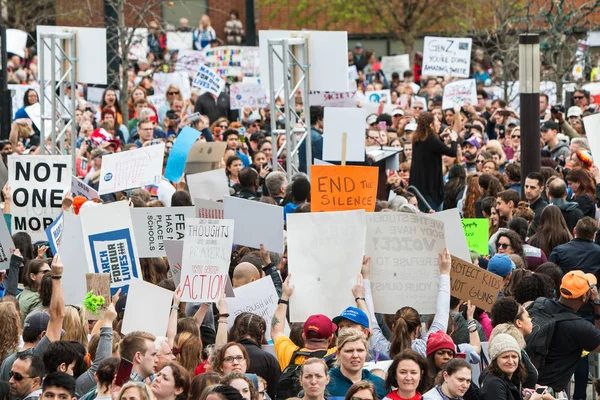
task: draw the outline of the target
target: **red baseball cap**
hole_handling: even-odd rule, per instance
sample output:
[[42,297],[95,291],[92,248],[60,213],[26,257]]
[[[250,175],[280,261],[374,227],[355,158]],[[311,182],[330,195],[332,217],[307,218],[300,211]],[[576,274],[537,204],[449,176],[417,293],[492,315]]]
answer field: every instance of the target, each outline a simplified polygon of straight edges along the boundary
[[320,314],[316,314],[309,317],[306,321],[304,325],[304,334],[306,335],[310,332],[314,332],[321,338],[325,339],[330,337],[337,329],[337,325],[330,320],[327,316]]

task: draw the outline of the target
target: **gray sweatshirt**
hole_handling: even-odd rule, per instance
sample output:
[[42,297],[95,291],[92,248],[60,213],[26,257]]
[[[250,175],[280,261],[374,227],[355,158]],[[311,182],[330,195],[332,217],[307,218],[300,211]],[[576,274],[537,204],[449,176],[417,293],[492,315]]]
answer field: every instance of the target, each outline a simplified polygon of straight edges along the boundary
[[[76,397],[78,398],[84,395],[96,386],[96,382],[94,376],[101,362],[106,358],[112,356],[112,327],[102,327],[100,330],[100,337],[96,354],[96,356],[90,368],[76,379]],[[101,324],[101,321],[97,322]]]

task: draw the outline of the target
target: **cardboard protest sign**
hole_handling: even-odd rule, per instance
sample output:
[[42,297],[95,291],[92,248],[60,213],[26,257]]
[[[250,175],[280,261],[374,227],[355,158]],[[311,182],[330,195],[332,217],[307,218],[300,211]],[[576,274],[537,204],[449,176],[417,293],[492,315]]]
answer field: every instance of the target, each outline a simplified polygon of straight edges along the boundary
[[8,227],[4,218],[0,218],[1,219],[0,224],[0,270],[4,270],[9,269],[10,265],[11,250],[15,248],[11,235],[8,229]]
[[189,151],[185,167],[185,174],[192,174],[214,170],[220,168],[222,159],[227,146],[226,142],[196,142]]
[[331,318],[338,315],[349,305],[354,304],[351,290],[361,269],[365,243],[366,223],[364,210],[337,212],[288,214],[287,219],[288,234],[287,239],[289,263],[288,270],[292,276],[291,283],[296,286],[290,301],[290,322],[304,322],[311,314],[324,314]]
[[187,72],[190,77],[194,77],[197,72],[204,59],[203,52],[201,51],[181,49],[178,51],[177,60],[175,66],[175,71],[183,71]]
[[[592,114],[594,115],[587,116],[583,118],[583,122],[585,129],[587,138],[589,143],[593,158],[600,161],[600,114]],[[598,163],[596,160],[596,164]]]
[[446,246],[446,236],[444,230],[444,223],[430,218],[424,214],[388,213],[367,213],[367,235],[365,254],[371,258],[371,282],[375,311],[382,313],[395,313],[399,304],[413,306],[422,314],[435,313],[439,278],[439,255]]
[[267,97],[267,93],[263,88],[260,83],[235,83],[230,86],[230,108],[240,110],[245,107],[255,108],[266,107],[268,103]]
[[9,184],[12,189],[12,202],[11,206],[12,218],[12,229],[13,233],[24,231],[30,234],[33,242],[46,239],[45,230],[62,211],[62,201],[66,192],[71,189],[72,165],[70,156],[48,155],[30,155],[24,156],[8,155]]
[[142,207],[138,208],[130,208],[131,219],[138,245],[138,257],[161,257],[166,255],[164,247],[164,240],[168,239],[175,240],[182,240],[185,233],[185,220],[188,218],[193,218],[195,213],[194,207]]
[[181,281],[182,292],[181,301],[206,302],[217,302],[226,285],[232,249],[234,228],[234,222],[230,220],[213,220],[190,218],[186,220],[186,231],[184,242],[182,261]]
[[71,191],[73,197],[78,196],[82,196],[90,200],[98,199],[99,195],[97,191],[86,184],[81,180],[74,176],[72,176]]
[[167,49],[172,50],[192,49],[193,45],[193,32],[167,32]]
[[[254,281],[240,287],[233,289],[235,297],[227,297],[227,303],[229,316],[227,320],[230,330],[237,316],[244,312],[248,312],[260,316],[269,324],[275,312],[279,298],[272,279],[269,275],[256,281]],[[267,341],[271,340],[269,328],[265,333],[265,337]],[[285,331],[289,332],[289,326],[286,319],[285,324]]]
[[221,93],[225,86],[225,81],[216,73],[207,67],[202,63],[199,68],[198,72],[193,81],[192,86],[199,88],[203,92],[207,92],[216,96],[217,96]]
[[459,211],[455,208],[427,215],[430,217],[443,222],[444,226],[446,242],[450,253],[453,255],[463,259],[470,259],[470,254],[464,230],[462,228],[462,224]]
[[453,109],[456,105],[461,107],[466,104],[475,105],[477,104],[477,88],[475,79],[468,79],[466,80],[461,80],[449,83],[445,86],[442,105],[442,110]]
[[194,199],[195,213],[197,218],[212,219],[224,219],[224,206],[222,202],[200,199]]
[[191,148],[196,142],[202,133],[186,125],[179,133],[173,144],[171,151],[168,158],[164,176],[167,179],[172,182],[178,182],[183,175],[187,158]]
[[51,249],[53,254],[57,254],[59,252],[61,241],[62,235],[64,231],[64,213],[61,213],[45,230],[48,239],[49,245]]
[[489,226],[489,222],[487,218],[464,219],[463,217],[462,222],[463,228],[469,249],[474,251],[481,255],[487,255],[489,252],[488,244]]
[[121,293],[127,293],[129,284],[133,278],[142,278],[140,269],[136,243],[128,204],[125,200],[91,207],[81,208],[80,213],[85,250],[88,261],[93,273],[111,273],[111,291],[113,295],[121,287]]
[[[156,336],[165,336],[167,332],[168,323],[172,302],[173,292],[153,284],[146,282],[141,279],[133,279],[130,285],[130,291],[127,296],[127,305],[125,309],[121,331],[123,335],[135,331],[142,331],[150,333]],[[149,309],[148,299],[152,299],[151,309]],[[152,314],[152,318],[147,317],[150,310]]]
[[[231,219],[235,221],[235,229],[233,238],[234,244],[247,246],[258,249],[262,243],[266,250],[278,253],[283,253],[284,249],[283,218],[283,208],[276,205],[267,204],[235,197],[224,196],[224,213],[225,219]],[[257,225],[262,229],[256,230]]]
[[364,162],[365,156],[365,111],[361,108],[339,108],[327,107],[324,110],[323,145],[323,159],[330,161],[342,161],[342,139],[344,131],[347,135],[346,146],[346,161],[353,161]]
[[7,53],[11,53],[17,55],[22,58],[25,58],[25,49],[27,42],[27,32],[21,30],[15,29],[6,29],[6,47]]
[[423,76],[450,76],[468,78],[470,74],[471,50],[472,42],[472,38],[462,38],[434,37],[426,36],[424,39],[424,48],[422,68],[422,72]]
[[486,311],[490,311],[498,296],[499,291],[503,288],[503,278],[477,266],[452,255],[451,284],[451,295],[459,299],[466,301],[470,300],[472,304]]
[[183,250],[183,240],[172,240],[166,239],[163,241],[169,267],[168,278],[173,280],[176,286],[180,285],[181,273],[181,269]]
[[391,81],[393,72],[397,72],[401,78],[403,76],[403,72],[411,70],[410,60],[408,54],[402,54],[404,55],[388,56],[383,56],[381,60],[381,68],[385,75],[388,80]]
[[111,193],[133,188],[138,188],[147,185],[158,185],[162,177],[162,171],[165,143],[156,144],[133,150],[103,156],[98,193],[103,194]]
[[[371,91],[365,92],[364,95],[368,100],[371,103],[376,103],[378,104],[382,102],[386,103],[391,104],[391,98],[390,89],[385,89],[387,90]],[[363,120],[363,124],[364,126],[364,122]]]
[[70,244],[58,249],[65,272],[62,279],[66,304],[80,304],[86,296],[86,274],[92,272],[86,253],[84,242],[83,231],[81,221],[81,217],[70,212],[63,213],[64,223],[64,231],[61,237],[61,241]]
[[188,175],[186,176],[187,182],[191,197],[195,199],[216,200],[222,200],[224,196],[230,195],[227,177],[224,169],[215,169],[217,170]]
[[313,165],[311,168],[311,212],[326,211],[335,211],[363,209],[368,212],[373,212],[375,207],[378,178],[378,168],[374,167],[352,166],[333,166]]
[[[85,277],[86,277],[86,287],[87,293],[91,292],[95,295],[104,297],[105,303],[105,307],[111,304],[110,281],[110,274],[101,274],[87,273]],[[85,320],[99,320],[99,314],[95,314],[87,309],[85,315],[86,313]]]

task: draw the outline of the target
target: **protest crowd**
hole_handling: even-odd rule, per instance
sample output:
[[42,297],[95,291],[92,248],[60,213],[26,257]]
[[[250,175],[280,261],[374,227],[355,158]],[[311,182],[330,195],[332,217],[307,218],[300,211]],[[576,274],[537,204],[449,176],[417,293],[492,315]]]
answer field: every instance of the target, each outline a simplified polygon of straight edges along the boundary
[[[600,109],[588,91],[576,87],[571,106],[553,103],[548,93],[540,94],[541,166],[521,183],[521,132],[518,105],[499,98],[491,86],[499,84],[501,63],[486,58],[485,49],[474,49],[469,60],[467,99],[450,98],[448,88],[463,81],[457,78],[429,76],[424,72],[424,54],[416,53],[412,67],[386,74],[377,56],[357,42],[348,52],[349,90],[333,97],[344,99],[344,110],[361,111],[357,137],[349,134],[344,144],[327,139],[332,95],[310,93],[319,104],[309,104],[312,163],[307,163],[305,143],[296,157],[300,172],[287,176],[285,136],[272,132],[270,105],[233,107],[230,93],[243,77],[205,70],[223,83],[216,91],[192,77],[166,84],[163,75],[176,74],[181,65],[155,23],[150,25],[147,54],[130,61],[127,114],[115,88],[105,88],[97,105],[85,99],[93,87],[66,88],[66,97],[76,96],[76,149],[65,140],[64,156],[46,154],[32,107],[42,101],[35,87],[39,77],[35,47],[9,59],[8,77],[16,85],[29,85],[15,113],[9,140],[0,144],[4,220],[0,220],[0,399],[225,400],[305,399],[388,400],[518,400],[587,399],[591,391],[589,359],[600,350],[600,299],[597,286],[600,275],[600,174],[588,136]],[[222,49],[206,15],[195,30],[182,20],[179,32],[193,32],[193,50],[208,52]],[[229,45],[240,45],[243,28],[233,11],[225,33]],[[359,159],[327,156],[342,147],[358,151]],[[390,152],[382,184],[377,152]],[[280,96],[276,101],[277,130],[286,123]],[[302,96],[296,97],[295,111],[303,113]]]

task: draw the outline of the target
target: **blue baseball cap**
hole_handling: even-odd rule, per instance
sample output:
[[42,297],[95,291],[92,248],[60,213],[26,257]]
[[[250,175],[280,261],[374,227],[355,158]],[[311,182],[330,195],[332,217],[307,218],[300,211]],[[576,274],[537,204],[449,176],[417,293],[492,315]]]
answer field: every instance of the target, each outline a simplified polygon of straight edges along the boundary
[[496,254],[489,260],[488,265],[488,271],[501,277],[506,278],[516,267],[513,261],[507,255],[503,254]]
[[332,321],[339,326],[339,324],[342,319],[346,319],[353,322],[358,324],[368,329],[369,327],[369,319],[367,315],[361,310],[355,307],[348,307],[338,316],[334,317]]

